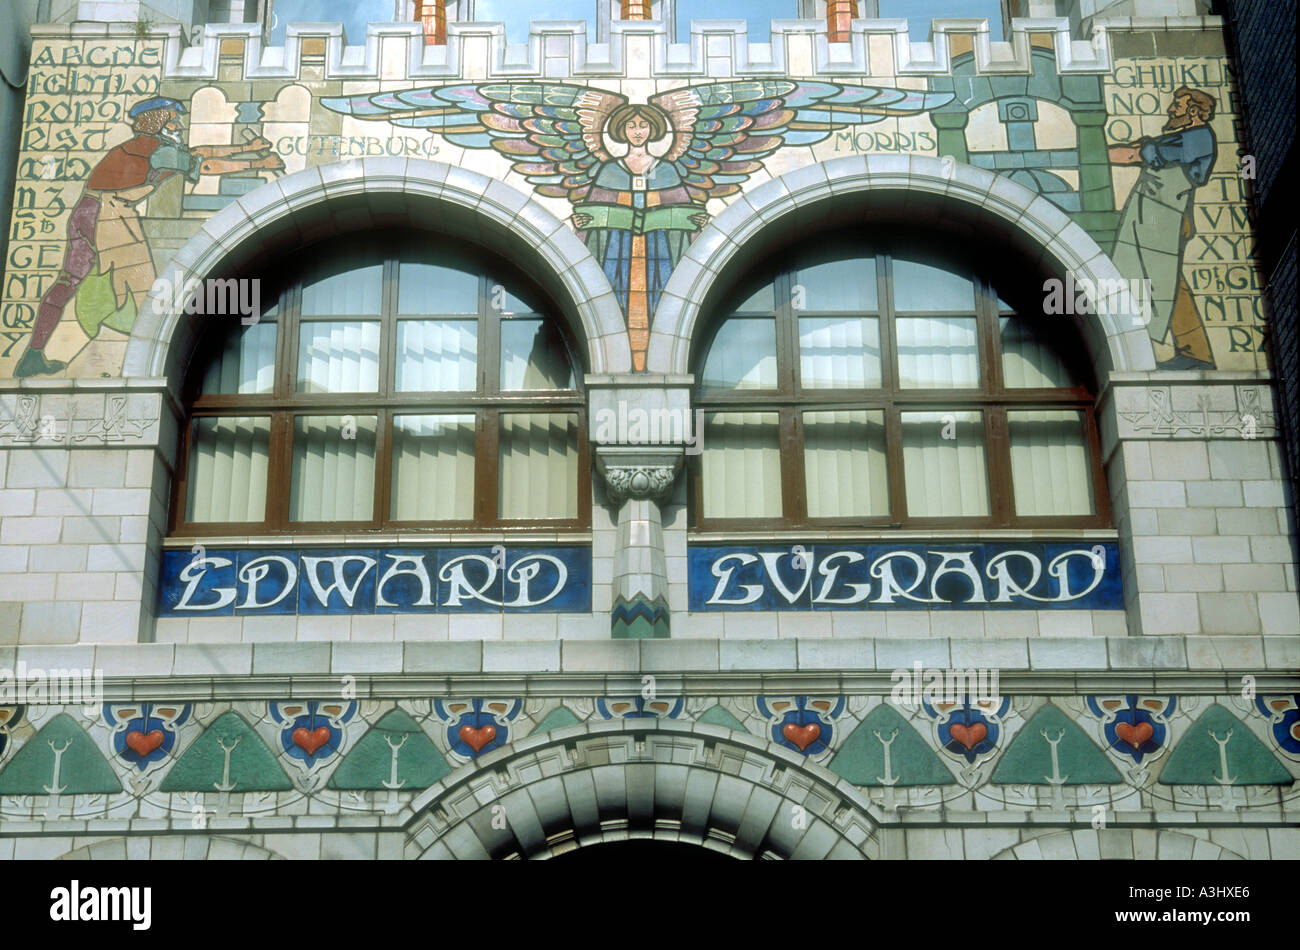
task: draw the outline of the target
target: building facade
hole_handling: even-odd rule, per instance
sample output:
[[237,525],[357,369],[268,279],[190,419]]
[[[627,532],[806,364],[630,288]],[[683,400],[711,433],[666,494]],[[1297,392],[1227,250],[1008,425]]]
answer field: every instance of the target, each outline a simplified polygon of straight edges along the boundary
[[516,24],[508,7],[480,2],[348,3],[334,23],[308,22],[295,3],[56,3],[37,10],[21,106],[0,314],[0,857],[536,857],[634,838],[684,842],[743,858],[1280,858],[1300,856],[1300,629],[1296,545],[1274,390],[1234,71],[1221,20],[1195,0],[933,4],[947,19],[911,25],[887,0],[741,5],[629,1],[554,5],[556,21]]

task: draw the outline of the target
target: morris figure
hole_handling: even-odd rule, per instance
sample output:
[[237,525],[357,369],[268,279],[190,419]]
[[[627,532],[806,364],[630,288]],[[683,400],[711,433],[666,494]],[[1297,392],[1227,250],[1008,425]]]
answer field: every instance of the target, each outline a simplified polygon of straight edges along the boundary
[[1112,261],[1126,278],[1149,281],[1151,309],[1148,331],[1153,343],[1171,342],[1175,355],[1158,363],[1161,369],[1212,369],[1216,366],[1203,321],[1182,271],[1184,251],[1194,231],[1192,214],[1196,189],[1208,181],[1218,152],[1215,137],[1208,123],[1215,114],[1215,99],[1210,94],[1183,86],[1174,91],[1164,135],[1109,148],[1111,162],[1121,165],[1141,165],[1140,173],[1123,210]]

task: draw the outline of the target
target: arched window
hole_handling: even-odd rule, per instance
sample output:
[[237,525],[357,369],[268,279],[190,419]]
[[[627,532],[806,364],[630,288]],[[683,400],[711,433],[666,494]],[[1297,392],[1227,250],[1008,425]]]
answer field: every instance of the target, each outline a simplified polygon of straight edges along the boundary
[[825,251],[763,267],[719,308],[697,364],[698,405],[703,413],[703,451],[694,468],[692,503],[696,528],[730,528],[815,526],[1102,527],[1109,522],[1087,371],[1048,338],[1067,329],[1064,317],[1021,318],[971,266],[919,247],[877,247],[831,242]]
[[307,249],[278,268],[292,276],[269,291],[260,321],[243,327],[235,317],[204,317],[234,325],[192,369],[172,532],[186,536],[379,529],[507,528],[534,525],[581,528],[590,524],[590,479],[579,366],[574,347],[542,294],[500,260],[419,238],[353,239]]

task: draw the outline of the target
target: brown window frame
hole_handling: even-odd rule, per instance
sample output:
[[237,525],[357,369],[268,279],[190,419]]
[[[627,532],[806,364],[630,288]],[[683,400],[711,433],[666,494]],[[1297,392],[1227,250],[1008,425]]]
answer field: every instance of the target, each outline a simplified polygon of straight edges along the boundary
[[[785,264],[777,269],[773,286],[775,308],[771,312],[719,308],[697,350],[695,408],[705,415],[722,411],[776,412],[779,416],[782,513],[778,518],[706,518],[703,514],[703,455],[694,455],[689,462],[688,519],[692,532],[760,532],[776,530],[907,529],[935,530],[1106,529],[1112,525],[1091,387],[1080,381],[1070,388],[1006,388],[1003,377],[1000,319],[1016,310],[999,308],[999,294],[977,267],[960,267],[961,259],[942,254],[928,255],[906,247],[906,256],[971,278],[975,287],[974,311],[902,311],[901,316],[976,317],[980,387],[965,389],[903,388],[899,387],[892,266],[898,246],[873,247],[854,242],[852,253],[875,259],[877,307],[876,312],[795,310],[793,289],[799,264]],[[825,410],[872,410],[884,412],[889,514],[814,519],[808,516],[802,413]],[[984,448],[989,504],[988,516],[910,517],[907,513],[902,438],[902,412],[935,411],[980,411],[985,433]],[[1015,515],[1007,413],[1011,411],[1075,409],[1081,413],[1089,455],[1094,514],[1066,516],[1021,516]],[[844,316],[873,316],[880,321],[881,385],[876,388],[803,388],[800,381],[799,318]],[[765,390],[708,389],[704,386],[703,369],[719,330],[730,319],[737,316],[775,319],[776,332],[777,388]],[[1068,354],[1059,354],[1068,365],[1077,361]],[[745,300],[745,293],[735,293],[733,300]],[[1075,371],[1076,382],[1085,375]]]
[[[177,474],[173,482],[168,535],[181,537],[373,534],[430,534],[588,531],[591,524],[591,466],[581,352],[569,328],[547,296],[518,268],[482,249],[457,246],[427,236],[368,238],[367,250],[354,259],[354,266],[383,260],[382,302],[379,314],[301,315],[304,280],[325,276],[304,266],[282,281],[270,301],[278,301],[274,383],[270,394],[200,394],[206,368],[225,343],[226,333],[213,333],[200,343],[182,394],[186,411],[180,435]],[[398,520],[391,517],[393,416],[424,414],[473,414],[475,421],[474,518],[455,521]],[[289,517],[295,417],[317,415],[377,416],[372,519],[348,521],[291,521]],[[506,413],[556,413],[573,413],[577,420],[578,477],[576,518],[508,519],[499,517],[499,441],[501,416]],[[192,522],[186,520],[194,422],[200,417],[258,416],[271,418],[265,518],[259,522]],[[303,322],[352,322],[371,321],[380,324],[379,386],[374,393],[307,393],[296,391],[300,329]],[[433,318],[477,321],[476,384],[474,391],[395,391],[398,321]],[[511,316],[550,320],[558,332],[575,379],[572,390],[500,390],[501,323],[510,318],[491,306],[492,288],[500,283],[537,301],[544,311]],[[413,239],[426,246],[429,263],[467,263],[478,268],[478,314],[398,314],[398,274],[400,261],[409,259]],[[332,253],[342,242],[325,241],[302,249],[276,266],[289,266],[319,252]]]

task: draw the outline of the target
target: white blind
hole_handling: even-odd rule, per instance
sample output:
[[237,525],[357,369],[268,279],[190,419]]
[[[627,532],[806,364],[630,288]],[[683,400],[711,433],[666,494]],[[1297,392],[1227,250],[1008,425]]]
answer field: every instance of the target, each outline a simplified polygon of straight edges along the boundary
[[1012,474],[1016,514],[1023,516],[1089,515],[1094,513],[1094,497],[1083,421],[1079,412],[1071,410],[1041,410],[1037,411],[1008,411],[1008,420]]
[[881,361],[878,318],[861,317],[804,317],[799,319],[799,334],[801,383],[804,388],[875,388],[881,386]]
[[[302,290],[301,312],[305,315],[329,316],[340,315],[377,315],[381,312],[383,283],[383,264],[374,264],[367,266],[349,266],[345,269],[305,283]],[[340,266],[337,257],[320,262],[323,269]]]
[[713,340],[703,369],[703,383],[706,388],[733,389],[774,389],[777,385],[776,333],[775,320],[768,318],[731,318],[721,327]]
[[883,412],[860,410],[807,412],[803,415],[805,473],[808,515],[817,518],[879,515],[889,513],[886,465],[886,444]]
[[1039,337],[1021,319],[1002,317],[1000,321],[1004,383],[1007,388],[1067,388],[1075,385],[1070,373],[1052,345]]
[[290,519],[294,521],[369,521],[373,516],[374,498],[375,444],[377,421],[376,416],[299,416],[295,418],[290,506]]
[[300,325],[299,333],[298,378],[297,388],[299,392],[378,392],[380,324],[376,321],[344,322],[303,321]]
[[187,491],[187,520],[191,522],[256,522],[264,519],[267,492],[270,422],[269,417],[201,417],[194,421]]
[[402,314],[423,315],[450,314],[477,314],[479,307],[479,278],[477,274],[461,269],[428,263],[403,261],[399,266],[398,312]]
[[396,391],[473,391],[476,387],[478,325],[475,321],[455,320],[401,320],[397,326]]
[[499,448],[499,508],[501,517],[511,519],[571,519],[577,516],[578,452],[577,414],[565,412],[547,413],[503,413],[500,417]]
[[901,414],[904,470],[908,513],[910,517],[983,516],[989,514],[989,505],[982,416],[979,411],[947,412],[942,410],[931,412],[905,412]]
[[204,374],[202,394],[238,394],[271,393],[274,387],[277,324],[264,316],[259,322],[229,334],[221,351],[209,364]]
[[395,520],[470,520],[474,517],[475,419],[474,415],[401,415],[393,418],[391,514]]
[[702,460],[703,468],[704,515],[713,518],[780,517],[783,511],[781,488],[779,418],[776,412],[728,412],[706,414]]
[[570,389],[573,385],[573,372],[559,331],[550,321],[539,319],[508,319],[501,322],[501,363],[500,368],[501,386],[502,390],[537,390]]
[[973,317],[898,317],[895,322],[900,384],[903,388],[971,388],[979,386],[979,375],[977,345],[977,320]]

